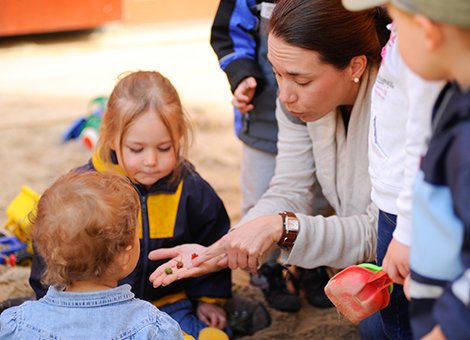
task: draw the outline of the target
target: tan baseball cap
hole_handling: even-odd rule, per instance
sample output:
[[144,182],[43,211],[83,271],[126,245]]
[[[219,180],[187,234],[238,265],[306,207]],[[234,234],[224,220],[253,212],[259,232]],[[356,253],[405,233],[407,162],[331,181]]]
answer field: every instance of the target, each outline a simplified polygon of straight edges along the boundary
[[395,6],[407,12],[418,13],[438,22],[440,22],[466,28],[470,28],[470,0],[342,0],[343,6],[350,11],[358,11],[383,5],[387,3],[391,3]]

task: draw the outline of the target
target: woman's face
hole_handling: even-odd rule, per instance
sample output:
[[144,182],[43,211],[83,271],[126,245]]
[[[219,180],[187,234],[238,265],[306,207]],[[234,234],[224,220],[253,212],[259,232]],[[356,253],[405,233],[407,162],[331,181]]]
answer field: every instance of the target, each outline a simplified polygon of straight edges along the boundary
[[318,53],[314,51],[301,48],[288,44],[280,38],[270,34],[268,38],[268,58],[272,66],[279,88],[279,99],[290,112],[305,122],[315,121],[321,118],[341,105],[352,105],[354,101],[350,102],[351,95],[354,85],[349,69],[340,70],[329,64],[322,62]]

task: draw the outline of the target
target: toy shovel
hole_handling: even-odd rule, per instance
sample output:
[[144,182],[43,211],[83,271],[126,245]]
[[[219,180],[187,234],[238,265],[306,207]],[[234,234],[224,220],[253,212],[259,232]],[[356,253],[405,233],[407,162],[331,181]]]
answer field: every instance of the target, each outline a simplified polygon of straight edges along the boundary
[[390,300],[390,295],[393,289],[393,283],[387,273],[383,271],[381,267],[368,263],[364,263],[359,265],[354,265],[346,268],[331,278],[324,289],[326,294],[342,315],[352,322],[356,324],[368,316],[386,307]]

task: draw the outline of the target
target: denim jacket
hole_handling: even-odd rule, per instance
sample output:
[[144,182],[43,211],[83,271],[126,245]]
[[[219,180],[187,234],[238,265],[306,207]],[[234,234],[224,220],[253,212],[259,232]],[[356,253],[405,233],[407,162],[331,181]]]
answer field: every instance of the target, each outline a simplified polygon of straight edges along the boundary
[[50,287],[46,295],[39,300],[26,302],[19,306],[7,309],[0,316],[0,339],[183,339],[183,334],[177,322],[148,302],[135,298],[130,286],[126,284],[110,290],[86,293],[66,292],[60,291],[54,287]]

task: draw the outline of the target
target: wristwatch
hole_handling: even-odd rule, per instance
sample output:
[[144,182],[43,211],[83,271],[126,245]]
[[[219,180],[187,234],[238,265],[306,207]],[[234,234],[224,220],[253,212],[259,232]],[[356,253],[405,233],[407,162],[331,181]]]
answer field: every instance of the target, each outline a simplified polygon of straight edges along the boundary
[[282,217],[283,227],[283,232],[281,237],[277,244],[281,249],[286,250],[290,250],[293,246],[299,232],[300,228],[300,222],[294,213],[289,211],[285,211],[278,214]]

